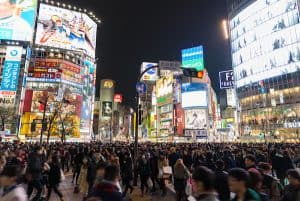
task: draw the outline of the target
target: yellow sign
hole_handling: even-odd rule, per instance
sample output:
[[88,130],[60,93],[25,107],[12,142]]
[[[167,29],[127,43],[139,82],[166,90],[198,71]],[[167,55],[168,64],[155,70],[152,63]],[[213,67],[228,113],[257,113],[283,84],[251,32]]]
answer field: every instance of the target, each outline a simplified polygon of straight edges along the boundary
[[107,80],[105,81],[104,82],[103,87],[106,88],[110,88],[108,89],[113,88],[114,84],[113,81]]

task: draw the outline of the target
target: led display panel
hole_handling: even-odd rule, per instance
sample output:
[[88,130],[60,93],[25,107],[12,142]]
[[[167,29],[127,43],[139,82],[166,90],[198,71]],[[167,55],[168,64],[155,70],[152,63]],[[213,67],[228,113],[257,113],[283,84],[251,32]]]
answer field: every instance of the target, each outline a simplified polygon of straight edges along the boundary
[[272,77],[294,72],[300,70],[300,34],[299,11],[297,3],[297,0],[258,0],[243,10],[230,20],[230,27],[232,54],[233,69],[237,88]]

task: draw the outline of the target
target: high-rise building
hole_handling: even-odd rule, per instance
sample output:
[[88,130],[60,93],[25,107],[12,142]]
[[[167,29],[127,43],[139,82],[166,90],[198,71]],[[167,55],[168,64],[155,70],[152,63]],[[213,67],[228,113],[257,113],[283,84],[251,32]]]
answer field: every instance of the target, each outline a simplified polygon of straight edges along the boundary
[[100,21],[94,15],[90,15],[74,6],[62,4],[60,2],[31,0],[19,0],[11,1],[5,0],[0,2],[0,8],[7,9],[0,13],[0,102],[5,103],[0,105],[0,113],[7,111],[12,112],[5,121],[4,125],[0,125],[0,135],[4,134],[5,136],[16,135],[23,140],[45,140],[45,138],[52,140],[86,141],[90,140],[93,133],[93,114],[96,72],[96,59],[95,55],[96,47],[97,25]]
[[271,139],[291,141],[298,139],[300,130],[300,41],[300,33],[299,0],[228,0],[229,16],[229,24],[232,60],[232,65],[234,72],[237,96],[239,101],[238,114],[240,122],[239,133],[242,135],[259,136],[263,135]]

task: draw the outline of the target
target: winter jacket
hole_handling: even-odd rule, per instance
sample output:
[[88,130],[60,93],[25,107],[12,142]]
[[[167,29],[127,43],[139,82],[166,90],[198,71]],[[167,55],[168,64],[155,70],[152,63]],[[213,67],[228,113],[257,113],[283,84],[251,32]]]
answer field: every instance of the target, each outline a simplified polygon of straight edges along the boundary
[[16,186],[6,192],[4,190],[4,194],[1,196],[0,200],[3,201],[28,201],[27,193],[25,191],[23,187],[19,186]]
[[283,195],[282,201],[299,201],[300,199],[300,187],[296,187],[291,185],[287,185],[284,190],[284,197]]
[[[244,197],[244,201],[261,201],[260,197],[254,190],[250,189],[249,188],[246,192],[245,196]],[[237,195],[234,199],[231,200],[233,201],[238,201]]]
[[225,201],[230,200],[230,192],[228,182],[228,173],[224,171],[218,170],[215,173],[215,188],[218,193],[218,197],[220,201]]
[[51,163],[49,164],[50,168],[48,175],[48,181],[50,185],[56,185],[60,183],[61,179],[61,170],[59,165],[57,164]]
[[118,187],[114,184],[108,181],[103,180],[100,184],[96,185],[91,194],[91,197],[96,197],[100,198],[104,201],[124,201],[123,196],[122,198],[122,193],[120,192]]

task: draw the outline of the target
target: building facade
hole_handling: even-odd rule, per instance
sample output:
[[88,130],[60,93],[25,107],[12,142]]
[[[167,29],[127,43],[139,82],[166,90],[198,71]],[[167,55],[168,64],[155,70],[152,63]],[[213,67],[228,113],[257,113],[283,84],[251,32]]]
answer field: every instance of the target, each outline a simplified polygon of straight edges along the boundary
[[239,131],[241,135],[259,136],[263,136],[277,140],[293,141],[299,137],[300,128],[299,121],[300,110],[299,106],[300,94],[300,84],[299,80],[300,74],[300,33],[299,0],[230,0],[228,5],[229,9],[229,23],[232,58],[232,64],[234,72],[237,96],[239,101],[238,113],[240,126]]
[[[11,4],[12,9],[0,14],[0,65],[1,69],[0,74],[1,85],[0,90],[0,100],[5,103],[2,107],[14,112],[15,123],[6,122],[3,129],[6,134],[18,135],[21,140],[50,140],[89,141],[93,133],[93,112],[95,91],[96,71],[95,56],[98,19],[94,16],[89,15],[86,10],[62,3],[53,1],[21,0],[0,2]],[[11,18],[11,23],[4,23]],[[14,108],[10,105],[15,100]]]

